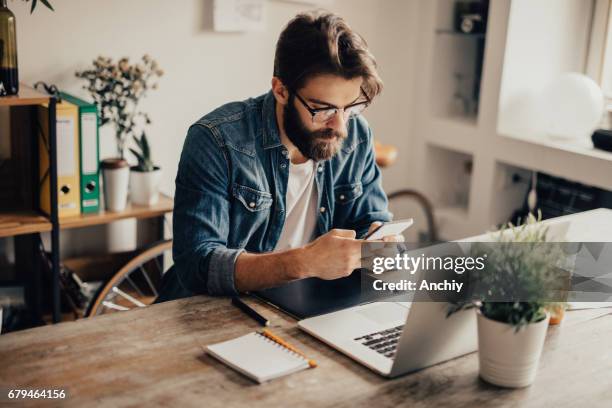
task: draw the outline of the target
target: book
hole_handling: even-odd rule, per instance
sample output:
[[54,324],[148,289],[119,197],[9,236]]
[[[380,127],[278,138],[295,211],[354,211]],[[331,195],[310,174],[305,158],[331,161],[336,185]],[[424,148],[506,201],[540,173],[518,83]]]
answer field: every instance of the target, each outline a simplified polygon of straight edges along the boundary
[[97,213],[100,208],[99,155],[98,111],[96,105],[85,101],[66,93],[62,92],[60,94],[61,98],[77,106],[79,110],[80,174],[80,184],[81,198],[80,205],[82,214]]
[[[80,206],[80,182],[79,177],[80,173],[79,146],[79,114],[77,106],[67,101],[63,100],[56,104],[56,131],[57,187],[58,217],[79,215],[81,211]],[[39,107],[38,116],[40,128],[39,144],[40,209],[49,215],[51,211],[49,153],[50,152],[49,139],[48,104],[44,104]]]
[[231,340],[207,346],[206,349],[209,354],[230,367],[257,382],[261,383],[309,368],[309,361],[303,356],[257,332],[254,332]]

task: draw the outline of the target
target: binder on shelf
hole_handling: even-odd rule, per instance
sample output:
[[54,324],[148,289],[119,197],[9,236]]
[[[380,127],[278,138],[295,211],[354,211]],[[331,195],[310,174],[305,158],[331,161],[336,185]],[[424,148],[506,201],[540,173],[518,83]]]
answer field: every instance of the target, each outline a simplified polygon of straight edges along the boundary
[[[80,214],[80,177],[79,154],[79,111],[77,106],[67,101],[63,100],[56,104],[57,175],[58,217],[72,216]],[[51,213],[50,186],[49,141],[48,103],[39,107],[38,123],[40,124],[39,147],[40,209],[49,215]]]
[[80,204],[81,212],[85,214],[92,213],[97,213],[100,209],[99,156],[98,110],[95,104],[87,102],[81,99],[65,93],[61,92],[60,95],[62,99],[77,106],[79,111],[79,134],[80,156],[80,187],[81,197]]

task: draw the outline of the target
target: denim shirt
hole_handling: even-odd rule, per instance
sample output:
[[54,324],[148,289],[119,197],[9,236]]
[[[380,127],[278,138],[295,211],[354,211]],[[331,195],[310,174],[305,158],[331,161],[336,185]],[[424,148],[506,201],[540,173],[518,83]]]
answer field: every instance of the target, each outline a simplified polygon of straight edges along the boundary
[[[234,268],[237,257],[243,252],[262,253],[273,251],[280,237],[285,218],[285,200],[290,163],[288,151],[281,142],[277,125],[274,95],[270,92],[259,97],[227,104],[206,115],[190,127],[183,148],[177,174],[173,218],[173,249],[174,267],[165,274],[159,301],[205,293],[211,295],[235,295]],[[348,120],[348,135],[338,153],[331,159],[317,163],[316,182],[318,196],[316,237],[334,228],[353,229],[359,238],[364,235],[373,221],[390,221],[391,215],[387,210],[387,198],[381,187],[381,176],[374,157],[371,131],[365,119],[359,116]]]

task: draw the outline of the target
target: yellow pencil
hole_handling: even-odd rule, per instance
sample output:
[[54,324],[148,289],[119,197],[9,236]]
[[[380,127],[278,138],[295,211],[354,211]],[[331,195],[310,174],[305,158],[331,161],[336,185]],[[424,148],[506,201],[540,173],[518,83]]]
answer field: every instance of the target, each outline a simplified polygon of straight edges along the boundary
[[271,340],[290,350],[299,355],[303,357],[307,360],[310,367],[312,368],[317,367],[316,361],[308,358],[305,354],[276,335],[267,329],[263,329],[260,333]]

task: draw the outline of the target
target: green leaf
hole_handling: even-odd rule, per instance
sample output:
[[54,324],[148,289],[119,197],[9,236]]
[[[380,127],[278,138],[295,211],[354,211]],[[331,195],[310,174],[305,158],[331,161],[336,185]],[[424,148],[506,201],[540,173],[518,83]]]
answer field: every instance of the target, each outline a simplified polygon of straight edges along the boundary
[[32,14],[35,9],[37,4],[37,0],[32,0],[32,4],[30,12],[31,12]]
[[53,7],[51,5],[48,1],[49,0],[40,0],[41,2],[42,3],[48,8],[53,11],[54,11]]
[[148,160],[150,160],[150,149],[147,138],[145,133],[143,131],[141,138],[143,146],[142,148],[143,152],[143,156]]
[[130,152],[138,159],[139,163],[139,166],[144,160],[144,159],[142,155],[134,149],[133,148],[129,148]]

